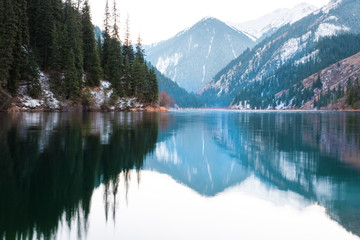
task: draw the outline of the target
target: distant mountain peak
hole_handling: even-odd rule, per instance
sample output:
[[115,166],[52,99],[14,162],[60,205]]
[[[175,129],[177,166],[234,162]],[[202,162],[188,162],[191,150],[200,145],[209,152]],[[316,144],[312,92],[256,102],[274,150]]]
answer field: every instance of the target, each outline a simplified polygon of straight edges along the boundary
[[220,20],[214,17],[211,16],[207,16],[203,18],[198,22],[216,21],[220,21]]
[[151,46],[147,49],[147,60],[151,62],[160,72],[190,92],[195,92],[212,79],[216,73],[224,67],[231,61],[237,57],[246,49],[254,45],[254,41],[242,32],[230,26],[216,18],[207,16],[203,18],[192,26],[182,31],[172,38],[155,45]]
[[239,30],[257,38],[258,39],[262,38],[267,33],[274,30],[279,28],[289,23],[293,23],[297,21],[315,11],[319,9],[312,5],[305,3],[301,3],[289,9],[287,8],[281,8],[276,10],[257,19],[256,19],[242,23],[227,23],[233,26]]

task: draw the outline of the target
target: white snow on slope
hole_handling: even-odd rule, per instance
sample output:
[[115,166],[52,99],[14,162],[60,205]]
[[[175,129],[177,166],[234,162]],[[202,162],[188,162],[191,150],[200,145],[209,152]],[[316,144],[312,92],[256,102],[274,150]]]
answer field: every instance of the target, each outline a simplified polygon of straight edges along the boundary
[[165,74],[168,67],[171,66],[177,66],[177,65],[179,61],[182,57],[182,54],[180,53],[174,53],[172,56],[164,58],[162,57],[159,58],[157,64],[156,63],[156,68],[163,74]]
[[27,95],[27,93],[26,86],[21,86],[19,90],[19,97],[18,97],[21,103],[19,107],[23,110],[31,110],[44,107],[45,108],[53,110],[59,110],[60,108],[60,102],[56,99],[54,94],[51,92],[49,83],[49,79],[44,73],[40,72],[40,79],[39,79],[41,86],[41,90],[42,90],[41,94],[40,99],[34,99]]
[[208,58],[210,55],[212,48],[214,37],[215,36],[212,36],[210,42],[208,50],[208,53],[206,58]]
[[324,23],[320,24],[316,32],[315,33],[315,41],[319,41],[320,38],[324,37],[333,36],[337,34],[338,32],[343,31],[347,31],[351,30],[347,27],[345,26],[338,26],[328,23]]
[[330,4],[328,4],[321,9],[315,12],[315,13],[319,13],[317,12],[321,11],[325,13],[328,14],[330,11],[331,10],[337,7],[342,1],[343,0],[332,0],[328,3]]
[[309,62],[310,60],[315,58],[319,52],[319,50],[317,50],[313,51],[312,53],[310,53],[307,55],[296,61],[295,60],[295,65],[303,64]]
[[231,25],[243,32],[256,37],[256,38],[260,38],[264,34],[270,30],[274,28],[279,28],[289,23],[293,23],[308,15],[318,9],[317,7],[305,3],[301,3],[290,9],[284,8],[276,10],[268,14],[257,19],[242,23],[228,23]]

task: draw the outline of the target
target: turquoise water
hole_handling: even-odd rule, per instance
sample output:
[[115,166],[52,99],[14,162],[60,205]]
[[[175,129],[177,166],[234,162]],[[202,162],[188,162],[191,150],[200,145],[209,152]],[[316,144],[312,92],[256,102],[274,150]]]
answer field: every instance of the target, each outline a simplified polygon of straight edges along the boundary
[[91,113],[87,114],[47,113],[0,114],[0,237],[7,239],[222,239],[360,239],[360,113],[316,112],[243,112],[221,111],[181,111],[165,113]]

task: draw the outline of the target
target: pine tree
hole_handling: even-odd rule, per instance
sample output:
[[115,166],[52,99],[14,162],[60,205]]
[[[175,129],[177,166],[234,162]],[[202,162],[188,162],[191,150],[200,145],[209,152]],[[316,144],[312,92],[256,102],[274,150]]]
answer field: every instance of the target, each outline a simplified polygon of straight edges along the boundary
[[131,38],[130,33],[130,21],[129,16],[127,16],[126,25],[125,35],[123,47],[123,53],[124,59],[128,58],[130,63],[130,66],[132,66],[134,61],[134,50],[133,50]]
[[86,81],[87,86],[99,86],[100,83],[101,71],[99,56],[96,52],[96,46],[94,30],[93,23],[92,25],[90,14],[90,8],[87,1],[85,1],[84,6],[82,12],[82,27],[83,45],[84,61],[83,59],[84,65],[84,70],[87,74]]
[[110,14],[109,9],[108,0],[106,0],[105,12],[104,27],[105,30],[103,34],[104,41],[102,45],[101,58],[101,65],[106,78],[108,78],[109,71],[108,60],[109,55],[110,51],[109,52],[110,34]]
[[124,86],[124,94],[127,96],[132,96],[134,95],[134,91],[135,87],[132,80],[131,75],[131,68],[130,63],[128,58],[126,56],[125,62],[123,78]]
[[143,64],[142,64],[140,59],[136,58],[134,61],[132,69],[132,73],[131,77],[133,82],[134,88],[134,94],[141,99],[142,99],[144,95],[145,81],[145,69]]
[[149,99],[151,102],[155,102],[158,101],[159,95],[158,83],[155,71],[152,67],[149,71],[149,81],[150,95]]
[[[83,49],[82,42],[81,25],[79,21],[77,13],[72,5],[71,0],[66,0],[65,5],[64,12],[65,10],[64,19],[64,31],[67,31],[63,35],[67,37],[64,40],[65,48],[62,49],[70,49],[73,51],[78,84],[81,88],[82,84],[83,70]],[[67,59],[66,60],[65,64],[67,64],[68,57],[66,53],[63,59]]]
[[39,79],[40,77],[38,65],[37,66],[36,60],[32,52],[30,52],[28,58],[28,63],[26,71],[27,79],[27,91],[29,96],[33,98],[39,98],[41,94],[41,85]]
[[347,101],[348,105],[353,106],[356,102],[356,97],[355,86],[353,84],[351,79],[349,78],[347,85],[347,92],[346,90],[347,96]]
[[66,98],[74,101],[78,101],[81,93],[81,85],[79,84],[77,71],[75,61],[75,57],[74,53],[72,49],[70,49],[68,54],[67,55],[67,59],[66,63],[64,76],[65,78],[65,91],[66,89],[65,96]]
[[119,19],[117,7],[116,0],[113,0],[113,26],[112,37],[116,39],[121,43],[120,39],[119,30],[119,26],[118,19]]
[[55,18],[53,2],[49,0],[40,0],[36,3],[38,7],[35,9],[34,24],[32,31],[34,35],[32,39],[33,46],[35,47],[38,55],[39,60],[39,64],[43,70],[47,70],[51,65],[51,60],[52,60],[51,56],[53,47],[53,43],[55,42],[56,32],[56,18]]
[[0,38],[1,36],[0,43],[0,84],[5,87],[8,83],[10,75],[10,70],[14,60],[13,55],[13,49],[15,45],[18,28],[16,24],[17,23],[15,13],[14,14],[13,1],[11,0],[3,0],[2,3],[2,10],[3,14],[1,14],[2,18],[2,26],[0,30]]
[[27,11],[27,0],[13,0],[13,7],[16,18],[16,22],[17,28],[14,46],[12,56],[13,54],[13,63],[10,70],[10,74],[7,86],[7,88],[12,95],[16,95],[20,81],[23,81],[27,79],[26,72],[28,68],[29,38],[28,24]]
[[320,74],[319,74],[317,79],[313,84],[313,89],[317,89],[316,88],[321,90],[323,85],[321,79],[320,78]]
[[123,75],[123,66],[122,53],[120,43],[117,39],[113,38],[111,38],[109,44],[109,52],[108,59],[109,79],[117,95],[117,96],[121,97],[124,96],[122,77]]
[[62,57],[61,58],[64,66],[63,69],[65,79],[64,80],[64,86],[60,87],[62,88],[60,92],[64,92],[65,97],[74,101],[80,100],[79,99],[82,87],[83,69],[83,52],[80,14],[77,11],[72,4],[71,0],[66,0],[64,7],[64,24],[62,36],[63,36],[61,44],[62,49],[67,49],[67,51],[63,51]]
[[[102,42],[101,37],[102,36],[98,35],[96,43],[97,50],[97,54],[99,58],[100,61],[102,59],[101,55],[102,57]],[[101,64],[101,61],[100,62]]]
[[142,42],[141,42],[142,40],[139,34],[137,41],[136,50],[136,52],[135,57],[140,60],[141,63],[145,63],[144,58],[145,52],[143,48],[142,47]]

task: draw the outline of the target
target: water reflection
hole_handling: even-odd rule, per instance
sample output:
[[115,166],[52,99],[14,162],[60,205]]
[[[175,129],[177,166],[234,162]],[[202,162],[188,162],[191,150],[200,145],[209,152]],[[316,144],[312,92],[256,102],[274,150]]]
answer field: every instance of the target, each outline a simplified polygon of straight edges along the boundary
[[[157,116],[153,115],[123,114],[88,114],[84,115],[60,114],[33,114],[1,115],[0,154],[0,237],[8,239],[31,239],[35,236],[49,239],[53,237],[57,230],[58,223],[64,218],[69,225],[73,219],[77,219],[79,228],[86,228],[90,207],[91,196],[95,188],[101,183],[105,184],[104,198],[105,212],[115,214],[116,204],[115,200],[119,183],[119,172],[125,176],[125,185],[129,180],[128,170],[142,168],[144,156],[155,148],[158,131]],[[79,229],[79,233],[84,232],[83,229]]]
[[[360,236],[360,131],[359,124],[360,120],[360,115],[356,113],[287,113],[271,112],[267,113],[207,112],[196,112],[194,113],[178,113],[176,120],[177,124],[165,134],[160,133],[156,151],[160,155],[147,158],[145,162],[145,168],[168,174],[178,181],[203,195],[214,196],[228,188],[242,182],[250,176],[254,175],[269,187],[297,193],[312,202],[324,206],[329,216],[354,234]],[[165,162],[161,160],[163,155],[177,160]],[[168,132],[173,133],[169,137]]]
[[[253,179],[258,179],[266,188],[280,190],[291,198],[298,196],[308,204],[316,203],[324,207],[328,215],[346,229],[360,236],[360,128],[360,115],[356,113],[338,113],[218,112],[191,111],[160,114],[155,113],[61,114],[0,114],[0,237],[8,239],[42,237],[46,239],[54,237],[58,231],[59,222],[64,222],[72,228],[75,220],[79,235],[87,232],[91,201],[95,189],[101,186],[103,207],[106,219],[116,219],[118,201],[128,201],[129,186],[134,183],[146,185],[141,179],[142,170],[164,173],[202,196],[211,197],[218,196],[231,187],[246,184]],[[126,199],[118,199],[121,190]],[[271,201],[279,201],[280,197]],[[268,201],[270,196],[264,196]]]

